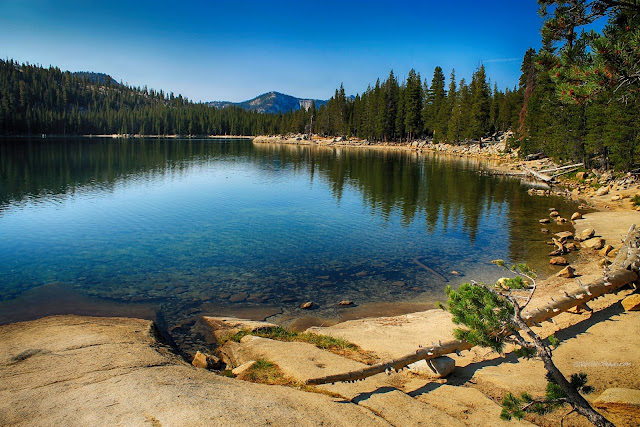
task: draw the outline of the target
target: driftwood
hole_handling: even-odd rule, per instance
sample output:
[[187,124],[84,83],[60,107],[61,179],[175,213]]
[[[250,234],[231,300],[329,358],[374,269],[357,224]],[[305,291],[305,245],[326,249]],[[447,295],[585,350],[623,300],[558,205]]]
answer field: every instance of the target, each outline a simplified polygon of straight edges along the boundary
[[[636,272],[627,268],[637,268],[640,264],[640,230],[636,230],[635,225],[630,228],[615,264],[616,269],[607,273],[603,277],[588,284],[581,284],[579,289],[570,293],[565,291],[560,297],[554,298],[547,304],[539,308],[522,313],[522,317],[528,326],[536,325],[574,307],[585,307],[586,303],[607,293],[611,293],[625,285],[632,283],[638,279]],[[356,381],[390,370],[399,370],[420,360],[429,360],[446,354],[457,353],[472,348],[473,344],[462,341],[452,340],[426,348],[419,348],[414,352],[393,360],[366,367],[360,370],[306,380],[308,384],[318,385],[328,383]]]
[[549,176],[533,170],[525,167],[523,167],[523,171],[524,170],[529,174],[542,181],[547,182],[551,182],[553,178]]

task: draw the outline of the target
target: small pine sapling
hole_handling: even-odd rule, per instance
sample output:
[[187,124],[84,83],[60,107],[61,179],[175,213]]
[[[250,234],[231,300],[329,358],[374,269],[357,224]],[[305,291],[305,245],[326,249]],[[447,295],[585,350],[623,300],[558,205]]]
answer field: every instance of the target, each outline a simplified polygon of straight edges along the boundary
[[495,264],[517,273],[516,277],[500,279],[493,287],[476,282],[466,283],[454,290],[449,286],[445,291],[448,298],[446,307],[440,303],[440,307],[450,312],[454,323],[466,326],[464,329],[458,328],[453,331],[456,338],[477,345],[490,348],[499,353],[503,352],[505,344],[514,344],[519,347],[516,353],[519,357],[541,357],[547,372],[548,383],[545,397],[537,399],[524,392],[519,398],[510,393],[503,399],[501,418],[508,420],[513,418],[522,419],[526,413],[547,414],[567,404],[572,408],[569,413],[576,412],[584,416],[596,426],[614,426],[611,422],[593,409],[580,393],[589,393],[594,389],[587,385],[587,377],[585,373],[573,374],[569,381],[555,365],[552,359],[552,348],[559,344],[559,340],[553,335],[547,338],[546,342],[536,334],[522,317],[522,311],[529,303],[536,289],[535,273],[525,264],[520,264],[509,267],[501,260],[495,260]]

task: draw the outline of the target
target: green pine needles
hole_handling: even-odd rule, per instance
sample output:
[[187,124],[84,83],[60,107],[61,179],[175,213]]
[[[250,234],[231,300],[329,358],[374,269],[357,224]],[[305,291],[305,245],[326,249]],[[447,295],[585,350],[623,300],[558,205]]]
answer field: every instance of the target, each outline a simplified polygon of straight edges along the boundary
[[439,304],[440,308],[447,310],[452,314],[453,322],[465,327],[454,329],[454,336],[458,339],[502,353],[507,343],[518,345],[517,356],[527,358],[538,357],[542,360],[547,371],[548,384],[544,397],[536,398],[525,392],[518,397],[510,393],[503,398],[501,418],[506,420],[521,419],[528,413],[544,415],[568,404],[573,408],[571,412],[577,412],[586,417],[596,426],[612,426],[612,424],[593,409],[580,393],[588,394],[594,389],[587,385],[587,375],[583,373],[573,374],[568,381],[552,361],[552,347],[557,347],[561,342],[553,335],[544,340],[539,337],[523,319],[521,313],[531,300],[536,288],[535,274],[526,264],[519,264],[508,267],[502,260],[495,260],[495,264],[516,273],[515,277],[501,279],[492,286],[474,282],[462,284],[456,291],[448,285],[445,291],[448,298],[446,305]]
[[[523,419],[526,413],[532,413],[540,415],[545,415],[554,411],[568,404],[567,395],[565,391],[556,383],[552,377],[548,375],[547,378],[548,381],[545,395],[543,399],[535,399],[529,393],[524,392],[518,397],[509,392],[502,400],[502,410],[500,416],[502,420],[511,420],[514,418],[518,420]],[[589,394],[595,389],[587,384],[587,374],[583,373],[576,373],[571,376],[570,383],[577,391],[585,394]]]

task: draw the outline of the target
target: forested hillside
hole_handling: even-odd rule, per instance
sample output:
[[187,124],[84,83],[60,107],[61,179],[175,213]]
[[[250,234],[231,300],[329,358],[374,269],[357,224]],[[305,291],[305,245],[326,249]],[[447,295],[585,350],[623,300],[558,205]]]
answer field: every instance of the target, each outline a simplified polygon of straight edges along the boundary
[[[544,20],[541,50],[529,49],[524,55],[517,87],[501,89],[490,81],[482,65],[468,79],[458,78],[452,69],[447,82],[442,67],[436,67],[430,80],[414,70],[401,80],[391,71],[384,81],[378,81],[354,98],[347,97],[342,85],[325,105],[286,113],[266,114],[248,111],[236,107],[214,108],[202,103],[194,103],[182,97],[146,88],[124,86],[101,74],[64,72],[57,68],[46,68],[0,60],[0,135],[59,134],[246,135],[311,132],[329,135],[353,136],[374,141],[409,141],[419,138],[432,138],[437,142],[459,143],[488,136],[497,131],[514,131],[511,146],[521,148],[521,154],[541,152],[558,160],[584,161],[589,165],[613,166],[619,169],[632,169],[638,160],[640,141],[640,1],[614,2],[603,0],[538,0]],[[597,21],[608,22],[601,33],[581,31],[584,27]]]
[[117,83],[111,78],[96,78],[96,73],[77,73],[65,72],[53,67],[49,68],[0,60],[0,134],[10,135],[14,134],[29,135],[42,133],[68,135],[100,134],[207,135],[252,135],[278,132],[282,127],[282,117],[278,115],[267,115],[248,111],[235,107],[216,109],[203,104],[193,103],[179,95],[151,89],[125,86]]

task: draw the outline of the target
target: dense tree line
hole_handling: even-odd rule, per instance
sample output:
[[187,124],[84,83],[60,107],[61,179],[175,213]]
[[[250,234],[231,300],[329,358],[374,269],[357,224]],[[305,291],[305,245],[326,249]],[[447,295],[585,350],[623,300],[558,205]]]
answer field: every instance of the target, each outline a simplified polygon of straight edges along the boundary
[[69,73],[53,67],[48,68],[27,64],[19,64],[11,60],[0,60],[0,134],[20,134],[25,135],[46,133],[75,135],[82,134],[97,134],[208,135],[251,135],[280,132],[283,127],[283,115],[267,115],[248,111],[235,107],[220,109],[210,107],[205,104],[194,103],[185,98],[147,88],[131,87],[116,83],[112,79],[96,78],[89,73]]
[[[430,83],[422,79],[419,73],[412,69],[401,84],[392,71],[384,82],[377,81],[374,87],[369,86],[365,92],[347,99],[342,86],[327,104],[318,110],[315,131],[322,134],[352,136],[375,141],[411,141],[415,139],[429,137],[438,142],[456,143],[488,136],[497,131],[504,131],[517,126],[524,93],[524,86],[511,90],[499,91],[496,85],[491,89],[484,67],[480,66],[473,75],[469,85],[464,79],[457,81],[453,70],[447,83],[441,67],[436,67]],[[289,130],[302,132],[303,127]]]
[[[457,78],[453,69],[447,82],[442,68],[436,66],[430,81],[412,69],[402,81],[391,71],[386,80],[377,82],[355,97],[347,97],[342,85],[326,105],[280,114],[262,114],[233,107],[217,109],[160,91],[122,85],[106,78],[97,78],[89,73],[72,73],[9,61],[0,61],[0,134],[113,134],[245,135],[299,133],[352,136],[374,141],[408,142],[418,138],[431,138],[436,142],[461,143],[509,130],[515,133],[511,142],[523,155],[540,152],[561,161],[570,160],[625,169],[634,168],[640,152],[640,1],[580,0],[538,0],[544,18],[542,48],[538,51],[530,49],[524,54],[518,86],[501,90],[490,82],[482,65],[476,70],[469,81]],[[606,19],[608,24],[601,33],[581,31],[582,27]]]

